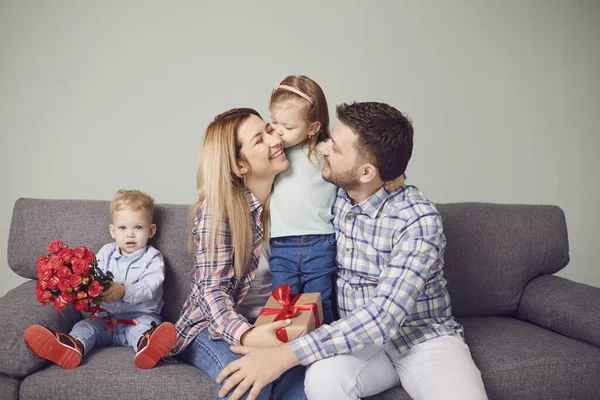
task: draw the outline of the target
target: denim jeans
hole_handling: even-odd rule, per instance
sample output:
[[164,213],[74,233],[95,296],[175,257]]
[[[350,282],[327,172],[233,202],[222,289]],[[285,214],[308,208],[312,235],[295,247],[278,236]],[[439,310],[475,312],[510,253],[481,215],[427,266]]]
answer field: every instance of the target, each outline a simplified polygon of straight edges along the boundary
[[[242,357],[236,354],[229,349],[230,345],[226,342],[221,340],[213,340],[208,337],[208,329],[204,329],[188,346],[180,355],[183,360],[195,366],[203,371],[215,381],[221,370],[231,362]],[[306,396],[304,392],[304,386],[305,366],[296,366],[286,372],[273,382],[263,388],[258,397],[258,400],[306,400]],[[215,399],[222,399],[218,396],[218,392],[223,385],[222,384],[217,387],[215,394]],[[234,392],[232,390],[226,398],[228,398]],[[242,397],[242,399],[247,399],[247,394]]]
[[333,275],[336,270],[335,258],[336,254],[336,243],[335,234],[324,234],[322,235],[312,235],[281,237],[271,239],[270,244],[271,249],[270,264],[273,288],[286,283],[290,285],[291,294],[317,292],[321,293],[322,307],[325,325],[335,321],[332,308],[333,284]]
[[104,321],[85,319],[80,321],[75,324],[70,333],[71,336],[79,340],[84,345],[84,354],[86,354],[95,346],[132,346],[135,352],[137,349],[137,343],[140,337],[148,330],[152,327],[151,323],[153,322],[158,326],[161,322],[159,315],[137,313],[111,315],[112,319],[135,319],[138,325],[131,325],[114,323],[114,332],[108,332],[108,323]]

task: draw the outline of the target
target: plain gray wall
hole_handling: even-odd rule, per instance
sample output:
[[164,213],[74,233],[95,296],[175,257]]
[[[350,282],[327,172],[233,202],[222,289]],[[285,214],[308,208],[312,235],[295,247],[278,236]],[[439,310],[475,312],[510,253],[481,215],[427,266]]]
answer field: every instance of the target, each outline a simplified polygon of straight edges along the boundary
[[216,114],[234,106],[256,107],[266,118],[271,86],[288,74],[306,74],[321,84],[327,96],[332,114],[336,103],[355,100],[388,102],[411,115],[415,126],[415,149],[408,171],[409,183],[417,185],[435,202],[472,201],[557,204],[567,213],[572,261],[561,275],[600,287],[598,190],[600,105],[600,2],[592,0],[483,1],[301,1],[222,2],[176,1],[0,1],[0,185],[0,296],[23,281],[6,266],[6,246],[13,204],[18,197],[92,199],[110,199],[118,188],[137,188],[149,192],[159,202],[188,204],[194,201],[197,157],[204,129]]

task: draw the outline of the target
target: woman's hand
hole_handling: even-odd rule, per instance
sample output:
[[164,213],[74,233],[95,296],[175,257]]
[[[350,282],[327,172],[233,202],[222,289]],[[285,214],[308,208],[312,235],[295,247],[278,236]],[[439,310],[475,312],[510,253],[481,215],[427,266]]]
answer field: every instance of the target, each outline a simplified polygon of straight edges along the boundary
[[278,321],[263,325],[253,327],[243,334],[240,341],[242,346],[260,347],[275,346],[283,343],[276,337],[276,330],[291,324],[291,319],[286,320]]

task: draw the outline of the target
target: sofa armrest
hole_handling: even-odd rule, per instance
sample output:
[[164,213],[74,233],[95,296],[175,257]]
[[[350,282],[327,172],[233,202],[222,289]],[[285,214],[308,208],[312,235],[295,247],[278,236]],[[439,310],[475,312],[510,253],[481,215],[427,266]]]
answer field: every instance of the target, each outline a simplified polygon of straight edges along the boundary
[[581,341],[600,347],[600,314],[598,310],[600,306],[600,288],[578,283],[552,275],[544,275],[534,279],[526,286],[519,305],[518,317],[540,326]]
[[34,355],[27,346],[23,337],[25,329],[32,324],[40,324],[52,330],[62,332],[69,332],[75,323],[81,319],[81,314],[70,306],[59,312],[51,305],[45,307],[36,301],[35,291],[36,281],[32,280],[24,283],[0,298],[0,374],[16,377],[24,377],[50,363]]

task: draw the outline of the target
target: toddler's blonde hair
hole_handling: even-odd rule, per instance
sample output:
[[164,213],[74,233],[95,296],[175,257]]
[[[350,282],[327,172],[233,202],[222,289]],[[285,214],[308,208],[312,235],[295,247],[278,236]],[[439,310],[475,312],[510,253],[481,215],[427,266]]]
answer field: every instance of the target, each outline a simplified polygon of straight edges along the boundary
[[138,190],[126,190],[120,189],[115,195],[110,204],[110,212],[111,218],[114,217],[114,213],[121,210],[137,211],[142,210],[145,212],[151,223],[153,219],[154,209],[154,199],[147,194]]

